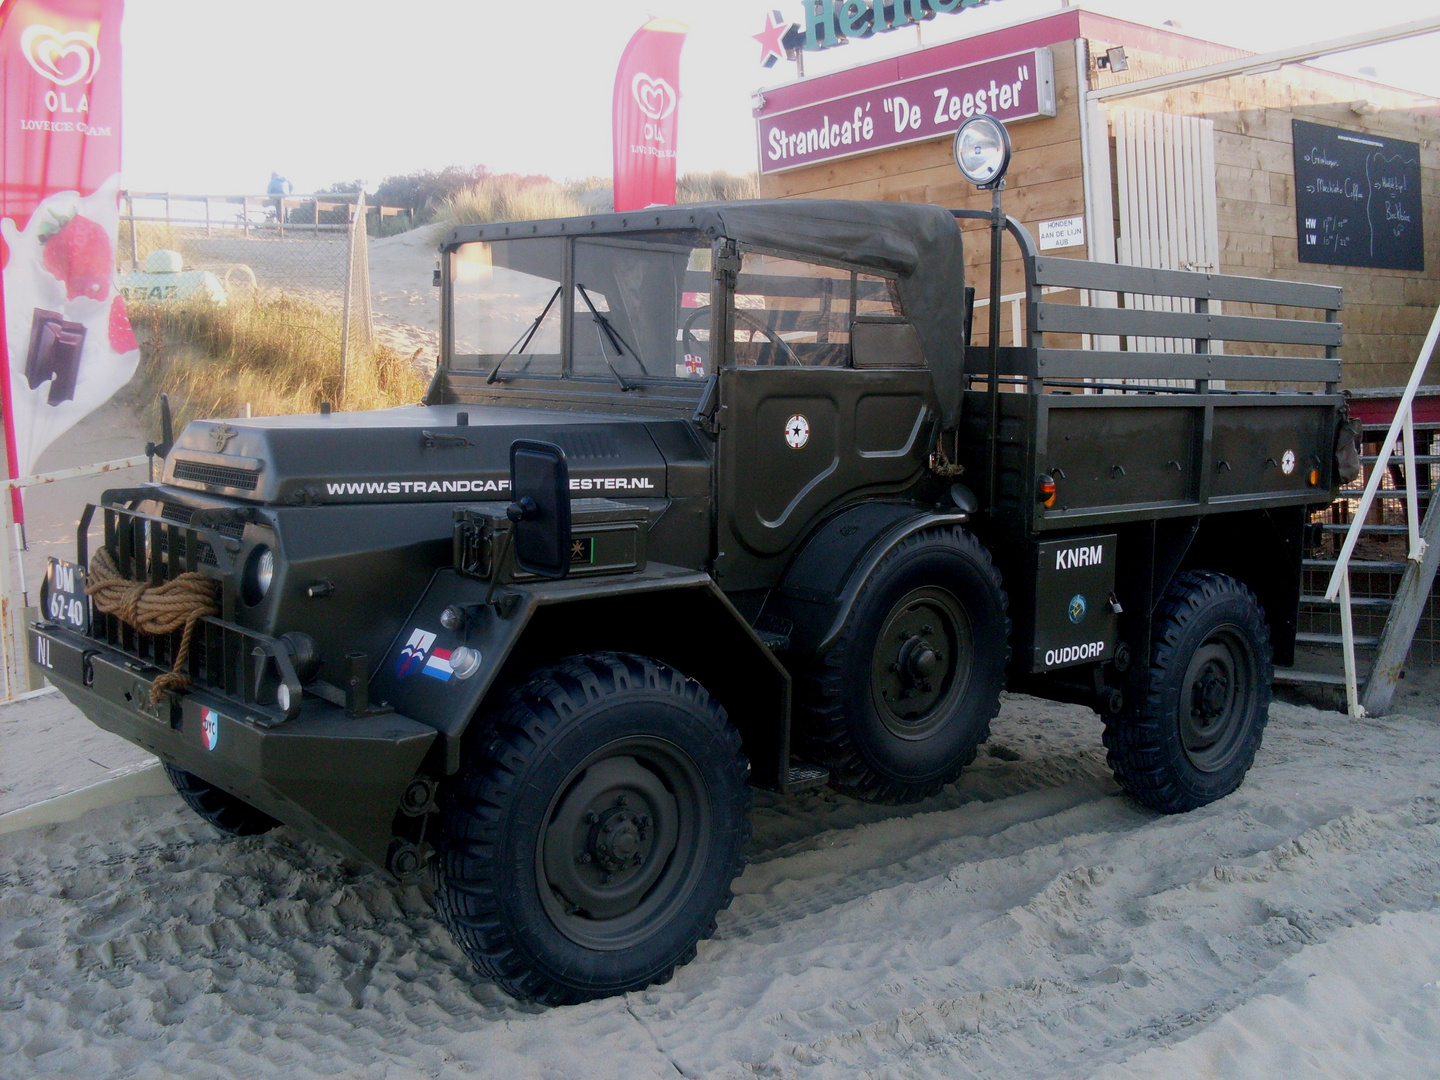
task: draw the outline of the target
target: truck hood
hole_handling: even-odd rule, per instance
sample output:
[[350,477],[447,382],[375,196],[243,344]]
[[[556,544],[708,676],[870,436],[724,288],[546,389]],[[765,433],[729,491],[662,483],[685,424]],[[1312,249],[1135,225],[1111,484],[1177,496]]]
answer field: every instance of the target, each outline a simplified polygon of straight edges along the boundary
[[[417,406],[378,411],[196,421],[187,426],[166,458],[163,480],[171,486],[264,503],[281,505],[475,501],[509,499],[509,446],[519,438],[555,443],[566,452],[574,494],[654,499],[667,495],[667,461],[656,443],[673,443],[677,432],[651,431],[683,425],[681,421],[500,406]],[[468,414],[468,425],[460,426],[461,413]]]

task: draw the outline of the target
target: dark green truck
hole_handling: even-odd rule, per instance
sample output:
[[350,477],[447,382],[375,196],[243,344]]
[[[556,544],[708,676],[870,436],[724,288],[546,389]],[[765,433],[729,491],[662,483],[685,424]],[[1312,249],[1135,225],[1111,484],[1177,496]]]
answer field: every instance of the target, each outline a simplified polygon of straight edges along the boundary
[[[959,215],[935,206],[763,200],[451,231],[442,242],[443,331],[439,368],[423,404],[390,411],[196,421],[165,446],[159,482],[110,492],[83,514],[76,562],[55,562],[29,639],[32,662],[97,724],[156,753],[187,803],[228,833],[257,833],[281,823],[401,876],[433,872],[437,910],[476,965],[518,996],[558,1004],[661,982],[711,933],[745,859],[751,784],[783,794],[826,783],[864,799],[906,803],[936,793],[974,759],[1006,686],[1095,707],[1118,782],[1143,805],[1180,813],[1234,791],[1253,760],[1266,719],[1272,666],[1291,657],[1308,515],[1331,500],[1340,423],[1338,289],[1040,257],[1019,225],[1002,220],[1024,263],[1026,334],[1014,347],[973,346]],[[103,564],[112,584],[185,585],[214,599],[186,632],[145,633],[128,610],[86,594],[86,568]],[[1265,356],[1219,353],[1219,340],[1265,343]],[[1155,312],[1138,295],[1182,298]]]

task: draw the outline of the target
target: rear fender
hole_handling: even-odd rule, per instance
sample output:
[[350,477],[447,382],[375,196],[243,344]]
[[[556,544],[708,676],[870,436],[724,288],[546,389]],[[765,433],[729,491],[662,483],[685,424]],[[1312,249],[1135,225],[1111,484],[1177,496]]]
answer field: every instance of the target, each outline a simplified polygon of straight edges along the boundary
[[[700,682],[723,705],[740,734],[757,784],[780,791],[788,771],[791,685],[788,674],[707,574],[653,563],[643,573],[624,577],[591,577],[500,589],[490,603],[491,585],[446,569],[439,572],[393,643],[371,684],[371,700],[382,700],[440,731],[431,766],[449,775],[460,770],[464,748],[478,735],[473,724],[491,694],[523,681],[529,672],[568,655],[600,651],[626,651],[660,660]],[[449,669],[448,658],[459,645],[481,651],[481,667],[471,678],[460,680]],[[454,632],[440,626],[440,612],[452,604],[465,612],[467,624]]]
[[885,555],[903,540],[923,530],[961,525],[970,519],[965,512],[941,513],[907,504],[865,503],[848,509],[828,519],[813,532],[792,561],[765,611],[767,625],[782,624],[790,633],[792,651],[818,657],[837,641],[864,583]]

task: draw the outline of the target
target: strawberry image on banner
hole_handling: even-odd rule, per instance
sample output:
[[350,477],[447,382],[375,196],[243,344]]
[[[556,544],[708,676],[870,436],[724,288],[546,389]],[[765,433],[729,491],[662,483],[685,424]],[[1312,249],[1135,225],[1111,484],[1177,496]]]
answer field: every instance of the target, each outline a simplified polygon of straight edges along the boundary
[[624,212],[655,205],[674,205],[676,198],[679,85],[679,60],[689,26],[672,20],[652,19],[632,37],[619,64],[613,98],[614,188],[615,211]]
[[[140,356],[123,301],[114,287],[121,165],[120,36],[123,0],[0,0],[0,84],[3,88],[3,131],[0,135],[0,354],[5,376],[0,382],[9,475],[28,475],[44,448],[117,392],[132,377]],[[17,492],[13,493],[16,519],[23,520]]]

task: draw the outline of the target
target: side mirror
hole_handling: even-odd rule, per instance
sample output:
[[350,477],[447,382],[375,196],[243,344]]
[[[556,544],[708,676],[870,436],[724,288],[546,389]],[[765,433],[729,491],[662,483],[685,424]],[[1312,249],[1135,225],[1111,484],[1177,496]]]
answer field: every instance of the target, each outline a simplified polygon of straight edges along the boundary
[[553,444],[524,440],[512,442],[510,453],[510,482],[513,501],[507,509],[507,517],[514,523],[513,544],[516,565],[523,571],[542,578],[556,580],[566,578],[570,568],[572,526],[567,459],[562,449]]

